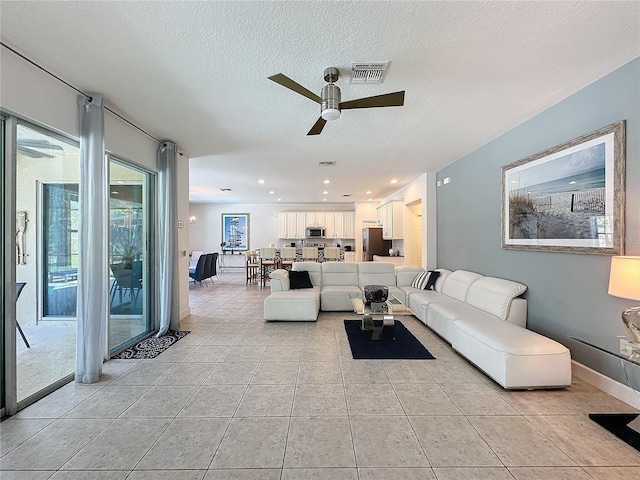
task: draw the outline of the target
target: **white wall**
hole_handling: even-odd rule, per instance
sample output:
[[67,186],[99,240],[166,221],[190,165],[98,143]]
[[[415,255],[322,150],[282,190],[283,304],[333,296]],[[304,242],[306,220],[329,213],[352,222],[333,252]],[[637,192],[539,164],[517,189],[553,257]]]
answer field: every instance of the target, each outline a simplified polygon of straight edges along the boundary
[[277,216],[278,212],[295,211],[354,211],[354,204],[212,204],[206,204],[190,203],[190,215],[196,217],[196,224],[189,227],[189,252],[194,251],[216,252],[221,250],[220,245],[222,238],[222,214],[249,214],[249,250],[267,246],[272,242],[279,246],[282,242],[277,235]]

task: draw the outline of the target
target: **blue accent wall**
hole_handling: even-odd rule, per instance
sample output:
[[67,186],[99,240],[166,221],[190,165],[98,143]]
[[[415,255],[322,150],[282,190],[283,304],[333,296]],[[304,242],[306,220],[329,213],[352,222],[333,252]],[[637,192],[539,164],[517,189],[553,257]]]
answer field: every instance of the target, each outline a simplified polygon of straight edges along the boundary
[[621,120],[626,120],[626,255],[640,255],[640,61],[639,57],[438,172],[437,179],[452,178],[450,183],[437,188],[437,249],[438,265],[452,270],[463,269],[522,282],[528,286],[528,328],[553,338],[569,347],[575,360],[626,384],[629,373],[636,378],[636,389],[640,389],[640,368],[622,369],[620,360],[570,340],[567,336],[594,335],[626,335],[619,315],[626,307],[639,303],[607,295],[610,256],[501,250],[501,167]]

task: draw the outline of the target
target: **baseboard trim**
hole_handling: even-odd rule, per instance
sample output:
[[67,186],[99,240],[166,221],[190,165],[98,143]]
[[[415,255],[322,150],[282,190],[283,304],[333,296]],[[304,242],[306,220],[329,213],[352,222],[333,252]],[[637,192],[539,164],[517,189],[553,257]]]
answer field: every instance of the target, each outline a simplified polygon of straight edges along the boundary
[[635,408],[640,409],[640,393],[629,387],[582,364],[572,360],[572,374],[585,381],[602,390],[612,396],[626,403]]
[[190,316],[191,314],[190,308],[186,308],[180,312],[180,320],[182,320]]

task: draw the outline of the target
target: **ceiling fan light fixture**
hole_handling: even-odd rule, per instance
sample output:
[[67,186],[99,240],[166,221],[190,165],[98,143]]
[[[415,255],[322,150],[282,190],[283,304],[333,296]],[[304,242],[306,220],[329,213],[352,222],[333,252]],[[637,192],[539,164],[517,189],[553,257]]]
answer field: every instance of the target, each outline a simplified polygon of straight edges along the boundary
[[323,110],[321,115],[323,119],[327,121],[331,121],[339,119],[341,113],[339,109],[333,108],[327,108]]
[[324,86],[321,93],[322,102],[321,107],[321,116],[324,120],[329,121],[340,119],[340,109],[341,93],[339,87],[332,83],[331,83]]

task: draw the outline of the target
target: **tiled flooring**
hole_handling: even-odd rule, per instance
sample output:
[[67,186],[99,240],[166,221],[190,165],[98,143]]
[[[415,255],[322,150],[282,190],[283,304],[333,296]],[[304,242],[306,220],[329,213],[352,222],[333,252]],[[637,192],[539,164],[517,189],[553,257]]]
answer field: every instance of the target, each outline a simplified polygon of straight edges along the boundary
[[262,303],[269,290],[244,285],[244,273],[224,273],[215,286],[191,287],[192,316],[181,327],[193,332],[155,359],[143,361],[112,361],[106,364],[101,382],[93,385],[68,385],[0,424],[1,445],[0,476],[3,480],[152,480],[311,480],[481,480],[571,480],[640,478],[640,454],[587,419],[587,412],[634,411],[631,407],[576,379],[570,391],[505,392],[453,352],[449,346],[413,317],[402,321],[438,359],[421,361],[374,361],[352,360],[342,321],[353,313],[321,314],[317,323],[263,323]]

